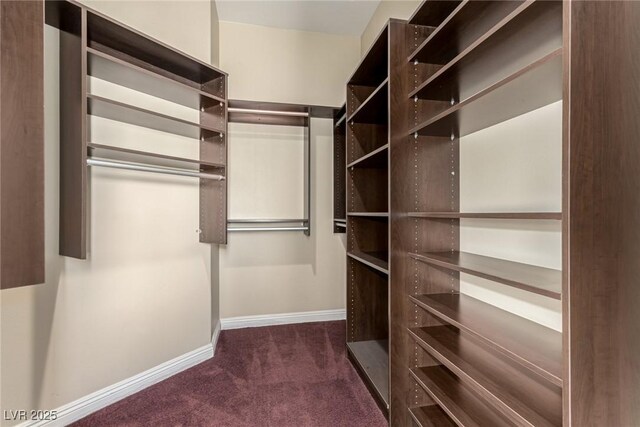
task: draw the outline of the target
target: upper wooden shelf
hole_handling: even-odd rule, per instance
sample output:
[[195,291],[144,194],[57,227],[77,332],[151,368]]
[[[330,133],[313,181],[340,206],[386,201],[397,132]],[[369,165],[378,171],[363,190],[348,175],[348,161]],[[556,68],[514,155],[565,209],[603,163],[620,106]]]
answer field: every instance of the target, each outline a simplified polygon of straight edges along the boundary
[[347,120],[349,122],[379,124],[384,124],[388,122],[388,78],[386,78],[360,105]]
[[450,219],[502,219],[525,220],[562,220],[562,212],[463,212],[411,212],[406,216],[414,218]]
[[514,424],[485,403],[452,373],[441,366],[434,366],[410,369],[411,374],[418,383],[442,408],[459,426],[470,427],[483,427],[487,426],[498,427],[514,426]]
[[548,268],[479,255],[471,253],[454,251],[455,252],[413,253],[409,255],[413,258],[426,263],[469,274],[508,285],[517,288],[555,299],[561,299],[562,285],[562,271]]
[[409,408],[410,415],[418,426],[419,427],[456,427],[455,422],[436,404],[413,408]]
[[[409,98],[417,97],[423,99],[450,101],[453,97],[456,101],[460,101],[458,93],[462,79],[468,77],[465,71],[471,66],[505,41],[511,39],[515,40],[515,36],[521,32],[523,26],[531,26],[531,22],[539,22],[547,27],[550,31],[554,31],[554,25],[561,25],[561,22],[556,23],[561,15],[561,2],[532,1],[503,2],[503,6],[498,5],[497,7],[509,7],[516,4],[518,7],[494,25],[463,49],[457,46],[458,52],[456,56],[447,61],[445,65],[410,92]],[[474,71],[473,80],[480,80],[484,77],[500,74],[500,70],[504,68],[503,61],[509,62],[514,60],[509,54],[509,49],[532,50],[526,42],[520,41],[523,45],[517,47],[512,45],[500,56],[491,61],[490,66]],[[475,2],[471,1],[466,7],[476,7]]]
[[137,59],[160,69],[166,70],[174,74],[185,78],[193,82],[204,85],[227,74],[206,63],[177,50],[164,43],[147,36],[132,28],[115,21],[104,15],[92,10],[87,10],[87,42],[89,47],[95,48],[101,46]]
[[505,121],[562,99],[562,50],[559,49],[501,80],[439,114],[419,124],[410,131],[409,135],[431,136],[446,137],[452,135],[456,137],[461,137]]
[[496,2],[463,0],[452,12],[409,57],[410,62],[417,60],[421,62],[444,65],[452,59],[461,51],[493,27],[497,18],[501,16],[507,16],[522,5],[523,1],[502,1]]
[[88,108],[88,114],[135,125],[196,139],[205,138],[224,134],[224,130],[180,119],[112,100],[95,95],[87,94]]
[[415,11],[413,15],[409,18],[408,23],[412,25],[416,25],[432,27],[438,27],[446,17],[450,15],[456,8],[460,4],[462,0],[427,0],[422,2],[421,6]]
[[349,212],[348,211],[347,216],[352,217],[365,217],[384,218],[388,218],[390,213],[386,212]]
[[215,104],[224,103],[224,99],[203,91],[196,87],[184,83],[179,79],[174,79],[167,77],[167,73],[159,74],[92,48],[87,48],[88,62],[88,74],[94,77],[179,104],[195,109],[206,108]]
[[353,74],[348,81],[348,85],[353,85],[377,87],[388,77],[388,25],[386,25],[376,39],[365,55]]
[[498,408],[518,425],[530,425],[551,427],[562,425],[562,389],[550,383],[542,381],[527,369],[509,360],[450,326],[436,326],[410,329],[410,332],[416,342],[444,365],[478,394],[482,395],[494,406]]
[[347,165],[347,168],[357,167],[360,168],[384,168],[388,167],[388,152],[389,144],[386,144],[368,153]]
[[92,143],[88,143],[88,156],[90,157],[120,161],[138,163],[155,166],[175,168],[197,171],[202,171],[214,169],[223,169],[226,165],[199,160],[177,157],[141,151],[106,145]]
[[371,252],[353,251],[349,251],[346,255],[368,266],[385,274],[389,274],[388,265],[388,252]]
[[480,339],[493,350],[498,351],[544,378],[557,386],[562,386],[562,334],[556,331],[468,296],[456,293],[448,293],[414,296],[410,296],[411,301],[448,323]]

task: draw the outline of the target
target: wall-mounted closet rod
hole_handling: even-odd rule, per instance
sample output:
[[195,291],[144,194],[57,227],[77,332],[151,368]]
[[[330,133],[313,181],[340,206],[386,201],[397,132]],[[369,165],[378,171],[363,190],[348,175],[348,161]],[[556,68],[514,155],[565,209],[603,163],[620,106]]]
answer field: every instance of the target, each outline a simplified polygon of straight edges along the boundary
[[309,227],[228,227],[226,231],[231,231],[235,232],[236,231],[309,231]]
[[236,223],[240,224],[243,223],[305,223],[309,221],[308,219],[230,219],[227,221],[229,224]]
[[87,158],[87,166],[94,166],[148,172],[175,175],[201,178],[206,179],[216,180],[220,181],[225,179],[225,177],[221,175],[213,174],[174,168],[169,168],[157,166],[150,166],[134,163],[93,158]]
[[272,115],[292,116],[301,117],[309,117],[309,112],[298,112],[284,111],[268,110],[248,109],[233,107],[227,109],[229,113],[244,113],[249,114]]

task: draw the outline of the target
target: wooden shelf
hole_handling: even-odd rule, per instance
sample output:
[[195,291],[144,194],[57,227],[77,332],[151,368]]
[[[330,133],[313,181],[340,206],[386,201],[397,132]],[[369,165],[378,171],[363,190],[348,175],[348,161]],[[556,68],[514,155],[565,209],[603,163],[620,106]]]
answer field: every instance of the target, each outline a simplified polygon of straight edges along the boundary
[[356,85],[377,87],[388,75],[388,24],[382,30],[357,67],[353,74],[348,80],[348,84],[352,85]]
[[388,341],[384,340],[372,340],[368,341],[348,342],[347,348],[352,357],[363,372],[378,396],[385,404],[388,409],[389,405],[389,368]]
[[562,389],[538,377],[530,371],[499,354],[450,326],[436,326],[410,329],[409,331],[418,344],[443,364],[464,383],[515,423],[519,425],[562,426]]
[[88,157],[145,164],[155,166],[185,169],[196,171],[202,171],[216,169],[224,169],[225,165],[217,163],[185,158],[171,156],[123,148],[92,143],[88,143]]
[[123,25],[100,13],[92,10],[87,10],[87,42],[90,47],[103,46],[139,60],[154,67],[165,70],[199,84],[203,85],[226,75],[225,73],[197,59],[175,49],[157,40],[151,38],[130,27]]
[[463,212],[412,212],[408,213],[408,217],[417,218],[448,219],[502,219],[525,220],[562,220],[562,212]]
[[341,116],[340,117],[336,122],[334,126],[334,127],[338,127],[346,124],[346,113]]
[[501,353],[544,378],[557,386],[562,386],[562,334],[556,331],[463,294],[449,293],[414,296],[409,296],[412,301],[435,316],[460,329],[482,340],[491,348]]
[[434,27],[438,27],[445,18],[450,15],[461,2],[461,0],[444,1],[446,0],[438,1],[429,1],[428,7],[420,6],[409,19],[408,23],[414,25]]
[[388,122],[388,78],[386,78],[356,109],[347,119],[348,122],[376,124],[383,124]]
[[[545,2],[518,2],[518,7],[511,13],[505,17],[461,51],[441,68],[409,93],[409,98],[431,99],[449,101],[452,95],[451,88],[457,86],[461,71],[491,49],[493,45],[511,37],[520,31],[522,23],[531,20],[530,15],[542,12],[543,6],[539,4]],[[502,66],[501,63],[495,66]]]
[[388,152],[389,144],[386,144],[348,164],[347,168],[359,167],[360,168],[388,168]]
[[415,368],[409,371],[420,385],[440,406],[455,422],[458,426],[471,427],[483,427],[487,426],[498,427],[514,426],[512,423],[492,408],[486,405],[476,394],[471,391],[448,370],[440,366]]
[[92,48],[87,48],[87,71],[90,76],[173,102],[194,109],[199,109],[226,102],[223,98],[210,94],[190,85],[185,84],[181,80],[169,78],[166,73],[163,75],[143,68]]
[[388,274],[388,252],[370,252],[354,251],[352,252],[347,252],[347,256],[383,273]]
[[410,131],[409,135],[417,134],[421,136],[441,136],[446,137],[451,135],[461,137],[502,122],[562,99],[562,50],[558,49],[535,62],[523,68],[437,115],[419,124]]
[[457,427],[454,421],[437,405],[429,405],[431,406],[426,406],[414,408],[410,408],[409,411],[412,418],[419,427]]
[[388,218],[390,213],[386,212],[350,212],[346,215],[349,217],[369,217],[384,218]]
[[464,0],[456,8],[420,45],[408,58],[409,63],[417,60],[424,63],[439,64],[446,64],[469,45],[495,26],[497,19],[507,16],[522,5],[522,1],[494,2]]
[[560,300],[562,288],[562,271],[510,261],[463,252],[453,252],[419,253],[410,253],[411,257],[423,262],[483,278],[548,297]]
[[88,114],[143,127],[196,139],[205,138],[224,134],[223,130],[176,118],[116,101],[90,94],[87,95],[88,107]]

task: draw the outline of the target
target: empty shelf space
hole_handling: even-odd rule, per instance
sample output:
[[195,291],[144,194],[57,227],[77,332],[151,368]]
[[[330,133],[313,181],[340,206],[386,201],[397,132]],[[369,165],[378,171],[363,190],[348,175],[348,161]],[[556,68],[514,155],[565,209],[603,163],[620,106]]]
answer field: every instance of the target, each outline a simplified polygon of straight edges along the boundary
[[388,75],[388,24],[382,30],[365,55],[348,81],[348,84],[355,85],[368,86],[377,87]]
[[482,340],[491,348],[498,351],[544,378],[557,386],[562,386],[562,334],[556,331],[466,295],[454,293],[411,296],[410,299],[416,304],[442,320]]
[[413,212],[408,214],[409,217],[418,218],[447,219],[502,219],[525,220],[562,220],[562,212],[463,212]]
[[414,127],[409,134],[417,134],[423,136],[450,136],[461,137],[505,121],[562,99],[562,49],[557,50],[532,63],[439,114]]
[[349,257],[360,262],[385,274],[388,274],[388,253],[380,251],[376,252],[351,251],[346,253]]
[[446,64],[462,50],[469,45],[488,30],[492,28],[500,18],[503,18],[520,6],[523,1],[494,2],[465,0],[451,13],[409,57],[410,62],[416,61],[437,64]]
[[214,169],[220,169],[226,167],[223,164],[159,154],[117,147],[99,144],[88,143],[88,157],[144,164],[155,166],[185,169],[196,171],[200,171]]
[[389,364],[388,341],[384,340],[372,340],[368,341],[347,342],[347,347],[352,357],[368,379],[370,384],[384,402],[388,409],[389,403]]
[[386,144],[361,157],[347,165],[347,168],[359,167],[364,168],[388,168],[388,152],[389,144]]
[[471,427],[483,427],[487,426],[498,427],[513,426],[511,422],[485,403],[474,393],[465,386],[458,378],[445,368],[438,366],[411,369],[411,374],[420,385],[440,406],[455,422],[458,426]]
[[[523,25],[528,25],[532,23],[540,23],[542,30],[550,33],[561,28],[561,20],[556,23],[560,28],[553,27],[555,20],[553,15],[561,16],[561,5],[554,2],[533,1],[525,2],[508,2],[511,6],[517,3],[518,7],[486,31],[449,61],[435,73],[430,76],[409,93],[409,98],[415,98],[448,101],[456,94],[465,68],[473,63],[497,46],[521,32]],[[479,73],[485,75],[494,75],[505,65],[498,59],[496,64],[491,68],[479,70]],[[514,49],[527,50],[530,46],[513,45],[506,49]],[[476,7],[475,2],[471,1],[464,7]]]
[[190,85],[185,84],[180,80],[167,77],[167,73],[159,74],[92,48],[87,48],[87,69],[90,76],[113,83],[185,106],[195,109],[205,108],[214,104],[225,103],[224,99],[210,94]]
[[450,1],[437,1],[423,2],[409,19],[408,23],[414,25],[434,27],[438,27],[444,19],[452,13],[462,0],[452,0]]
[[555,299],[561,299],[562,283],[562,271],[558,270],[484,256],[463,252],[451,252],[415,253],[409,254],[413,258],[426,263],[469,274],[508,285],[517,288]]
[[356,108],[356,109],[347,120],[348,122],[382,124],[388,122],[388,77]]
[[87,11],[87,42],[90,48],[97,44],[137,59],[160,69],[165,70],[199,84],[206,84],[227,74],[197,59],[175,49],[159,41],[147,36],[132,28],[117,22],[106,16],[95,11]]
[[87,95],[88,109],[88,114],[134,125],[148,128],[196,139],[205,138],[224,134],[223,130],[180,119],[112,100],[91,94]]
[[446,413],[437,405],[430,405],[428,406],[418,407],[409,409],[410,414],[419,427],[456,427],[456,425]]
[[390,213],[386,212],[349,212],[347,215],[350,217],[371,217],[384,218],[388,218]]
[[418,344],[443,364],[463,382],[486,400],[490,401],[492,406],[499,408],[502,413],[519,425],[554,426],[562,426],[562,395],[561,388],[546,381],[522,366],[493,351],[476,340],[450,326],[436,326],[410,329],[411,334]]

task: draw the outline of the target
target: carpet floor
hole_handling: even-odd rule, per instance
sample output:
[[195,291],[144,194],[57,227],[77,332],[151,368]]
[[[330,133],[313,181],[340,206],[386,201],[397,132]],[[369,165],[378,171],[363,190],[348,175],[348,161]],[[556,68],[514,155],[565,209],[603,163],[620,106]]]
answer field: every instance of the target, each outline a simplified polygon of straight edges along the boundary
[[385,418],[347,358],[345,346],[345,322],[339,321],[229,330],[221,332],[215,357],[103,409],[77,422],[73,426],[204,426],[251,427],[255,426],[292,427],[312,426],[317,427],[374,427],[387,425]]

